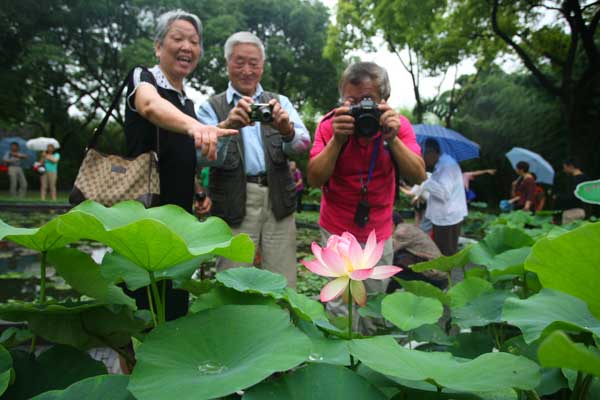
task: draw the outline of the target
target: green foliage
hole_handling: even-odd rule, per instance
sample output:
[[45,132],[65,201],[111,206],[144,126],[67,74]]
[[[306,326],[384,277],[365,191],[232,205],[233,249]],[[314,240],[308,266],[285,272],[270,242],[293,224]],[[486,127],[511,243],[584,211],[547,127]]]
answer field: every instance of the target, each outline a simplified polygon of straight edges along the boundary
[[12,380],[13,374],[12,363],[12,359],[9,352],[2,346],[0,344],[0,396],[5,392]]
[[111,400],[136,400],[126,388],[129,381],[129,377],[124,375],[100,375],[93,377],[87,378],[75,383],[63,390],[55,390],[43,393],[33,398],[32,400],[78,400],[82,399],[91,400],[105,400],[109,395]]
[[283,297],[285,287],[287,286],[287,282],[283,276],[269,271],[253,268],[239,268],[229,269],[218,273],[216,277],[217,281],[221,282],[225,286],[234,289],[240,292],[257,293],[273,297],[276,299]]
[[106,368],[101,362],[93,359],[87,354],[70,347],[57,345],[45,351],[37,357],[29,353],[17,349],[11,352],[15,374],[15,381],[4,394],[3,399],[18,400],[25,400],[30,399],[34,396],[49,390],[63,389],[83,379],[107,373]]
[[409,292],[400,292],[386,296],[382,302],[381,313],[386,319],[404,331],[409,331],[426,324],[436,323],[443,313],[443,306],[437,299],[426,297],[419,297]]
[[600,351],[594,347],[587,347],[583,344],[579,343],[574,343],[564,332],[556,331],[551,334],[541,343],[538,351],[538,355],[541,365],[547,367],[569,368],[588,373],[600,377]]
[[541,282],[544,287],[558,290],[579,298],[586,302],[594,317],[600,318],[600,294],[597,287],[598,267],[600,263],[600,223],[586,225],[553,239],[542,239],[535,244],[531,254],[525,264],[525,268],[530,271],[536,272]]
[[244,234],[233,237],[230,229],[225,222],[217,218],[211,218],[201,223],[194,217],[179,207],[168,205],[146,210],[141,203],[134,201],[123,202],[109,208],[87,200],[60,217],[62,230],[68,234],[76,235],[80,232],[80,237],[101,242],[109,246],[118,253],[148,271],[160,271],[189,260],[199,255],[210,254],[220,255],[239,261],[250,262],[253,258],[253,244],[249,237]]
[[308,359],[312,345],[307,337],[290,325],[288,313],[271,306],[227,306],[188,316],[158,327],[149,334],[136,354],[138,360],[128,388],[137,399],[171,399],[175,393],[184,398],[208,399],[227,395],[257,383],[266,378],[274,372],[290,369]]
[[378,400],[383,400],[387,398],[364,379],[355,373],[343,367],[327,365],[310,365],[272,381],[267,381],[250,389],[243,397],[244,400],[277,400],[282,399],[297,400],[306,399],[309,390],[311,399],[316,400],[345,399],[356,398]]
[[370,368],[386,375],[412,381],[427,381],[440,387],[469,392],[492,392],[510,388],[517,388],[525,390],[533,389],[538,383],[540,379],[539,367],[534,363],[523,357],[518,357],[505,353],[488,353],[480,356],[474,360],[466,361],[454,358],[449,353],[427,352],[406,349],[398,345],[391,337],[380,336],[372,338],[359,340],[353,340],[350,344],[350,352]]

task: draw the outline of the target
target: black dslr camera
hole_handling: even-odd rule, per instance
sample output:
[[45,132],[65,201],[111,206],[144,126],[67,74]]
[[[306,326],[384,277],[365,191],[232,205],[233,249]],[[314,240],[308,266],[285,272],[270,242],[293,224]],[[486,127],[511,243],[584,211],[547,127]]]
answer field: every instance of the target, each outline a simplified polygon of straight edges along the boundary
[[265,103],[254,103],[250,105],[251,107],[251,111],[249,115],[251,121],[254,122],[268,123],[273,121],[273,114],[272,116],[273,107],[271,104]]
[[370,98],[364,98],[358,104],[352,105],[351,104],[349,113],[355,120],[355,134],[359,136],[368,137],[374,136],[380,130],[380,123],[379,123],[381,112],[378,108],[378,105]]

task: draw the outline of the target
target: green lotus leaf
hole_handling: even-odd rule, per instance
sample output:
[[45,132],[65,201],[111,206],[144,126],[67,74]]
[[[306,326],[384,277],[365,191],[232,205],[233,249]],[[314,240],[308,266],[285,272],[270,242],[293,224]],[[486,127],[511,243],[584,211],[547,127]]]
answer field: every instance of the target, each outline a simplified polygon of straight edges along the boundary
[[553,239],[542,239],[534,245],[532,252],[525,265],[526,269],[537,273],[543,287],[558,290],[579,298],[587,303],[592,313],[596,318],[600,319],[600,290],[598,290],[598,280],[600,264],[600,223],[591,223],[583,226]]
[[500,322],[502,321],[502,310],[504,303],[508,298],[517,296],[514,293],[506,291],[496,291],[492,292],[486,292],[471,301],[465,305],[451,310],[452,321],[462,328],[478,327]]
[[358,312],[361,317],[374,318],[383,318],[381,311],[381,304],[386,295],[385,293],[379,293],[374,295],[368,296],[367,304],[363,307],[359,307]]
[[281,275],[266,270],[258,269],[254,267],[241,267],[224,270],[216,274],[216,280],[220,282],[225,286],[236,290],[240,292],[256,293],[272,297],[276,299],[282,298],[285,294],[284,290],[287,285],[287,279]]
[[31,331],[25,328],[10,327],[4,330],[0,336],[0,344],[8,348],[14,347],[20,344],[27,342],[32,339],[33,335]]
[[129,381],[129,377],[124,375],[101,375],[84,379],[75,383],[63,390],[55,390],[43,393],[33,398],[32,400],[104,400],[108,399],[113,400],[136,400],[126,388]]
[[402,287],[406,291],[418,296],[423,297],[435,298],[445,305],[450,305],[450,299],[448,295],[443,291],[437,287],[429,283],[424,281],[414,280],[409,281],[394,277],[394,278]]
[[[568,386],[567,381],[559,368],[542,368],[541,370],[542,376],[540,384],[535,390],[540,396],[549,395],[554,393],[563,388],[567,388]],[[521,355],[539,363],[537,352],[541,341],[540,339],[530,343],[526,343],[522,335],[511,338],[503,343],[502,346],[501,351],[505,351],[515,355]]]
[[128,388],[138,400],[204,399],[210,399],[230,394],[258,383],[275,372],[288,370],[307,360],[311,352],[311,342],[306,336],[291,325],[288,313],[278,307],[225,305],[216,309],[208,310],[165,323],[151,331],[136,353],[137,363]]
[[491,336],[487,331],[473,331],[475,332],[463,333],[459,333],[457,336],[451,336],[452,344],[445,349],[456,357],[472,359],[477,357],[483,354],[492,352],[495,345],[494,339]]
[[[138,266],[128,259],[114,252],[105,255],[102,261],[100,270],[103,277],[110,282],[115,283],[124,282],[130,290],[135,290],[150,285],[151,281],[148,271]],[[182,263],[164,270],[155,272],[155,279],[158,281],[166,279],[173,279],[175,288],[179,287],[189,280],[193,274],[199,267],[202,262],[212,256],[198,256]]]
[[311,353],[307,360],[312,363],[322,363],[334,365],[339,365],[343,366],[350,365],[350,357],[349,355],[346,341],[339,339],[334,336],[325,337],[325,334],[314,325],[307,321],[299,320],[296,325],[301,331],[305,333],[312,343]]
[[79,236],[74,231],[69,234],[64,234],[58,231],[58,227],[60,223],[61,216],[50,221],[39,228],[23,228],[13,227],[0,220],[0,240],[8,240],[28,248],[39,252],[43,252],[63,247],[78,240]]
[[442,330],[438,324],[427,324],[415,329],[411,332],[411,338],[418,342],[427,342],[431,344],[434,344],[450,346],[453,342],[451,337],[450,337]]
[[473,278],[468,278],[450,288],[447,294],[450,298],[450,304],[451,308],[456,308],[461,307],[482,294],[486,292],[490,292],[494,290],[492,285],[490,282],[480,278],[472,277]]
[[288,302],[293,312],[302,318],[309,321],[328,321],[327,314],[323,306],[320,302],[311,299],[305,295],[300,293],[289,287],[285,289],[285,295],[284,299]]
[[242,400],[307,400],[358,399],[381,400],[388,398],[359,375],[344,367],[321,364],[313,364],[299,369],[278,379],[266,381],[248,390],[243,396]]
[[196,218],[179,207],[171,205],[145,209],[141,203],[134,201],[123,202],[109,208],[91,201],[85,201],[67,213],[60,217],[59,231],[69,235],[79,234],[83,238],[95,240],[105,244],[137,265],[149,271],[159,271],[182,263],[200,255],[211,254],[223,256],[236,261],[252,262],[255,247],[249,237],[244,234],[233,236],[231,230],[225,222],[218,218],[210,218],[201,223]]
[[10,354],[4,347],[0,345],[0,395],[2,395],[6,390],[11,382],[11,378],[13,373],[12,364],[12,359]]
[[600,337],[600,321],[592,316],[586,303],[580,299],[561,292],[550,289],[543,289],[540,293],[523,300],[512,298],[506,300],[503,312],[503,319],[512,325],[519,327],[523,333],[524,340],[529,343],[539,338],[543,334],[547,334],[554,330],[560,329],[564,330],[589,331]]
[[500,226],[495,228],[481,241],[472,247],[469,258],[473,264],[485,266],[491,272],[492,276],[497,276],[507,274],[522,274],[523,270],[523,264],[531,250],[534,240],[522,230],[504,226]]
[[411,265],[411,269],[416,272],[421,272],[433,269],[445,272],[450,272],[452,269],[464,267],[469,261],[469,255],[473,245],[468,245],[459,252],[451,256],[443,256],[430,261],[423,262]]
[[87,254],[76,249],[68,248],[63,248],[51,251],[48,256],[50,261],[58,272],[72,288],[81,294],[91,297],[102,303],[125,305],[133,309],[137,309],[135,301],[124,293],[122,289],[105,280],[101,273],[100,268],[96,262]]
[[526,358],[498,352],[484,354],[473,360],[466,360],[453,357],[450,353],[428,352],[407,349],[398,345],[392,337],[386,336],[379,336],[374,338],[353,340],[349,343],[350,352],[368,367],[385,375],[412,381],[426,381],[442,387],[464,392],[494,392],[514,388],[524,390],[530,390],[536,387],[540,380],[539,366]]
[[431,324],[437,322],[443,313],[443,306],[437,299],[425,297],[419,297],[409,292],[396,292],[385,297],[382,302],[382,316],[404,331],[409,331],[426,324]]
[[144,310],[135,312],[128,308],[121,306],[108,306],[94,302],[85,302],[54,304],[50,303],[43,305],[16,301],[0,305],[0,319],[18,322],[27,321],[29,329],[37,335],[51,342],[68,345],[82,349],[110,345],[114,347],[120,347],[128,343],[132,335],[145,329],[149,323],[148,311]]
[[567,368],[591,374],[600,377],[600,352],[597,348],[591,347],[587,347],[583,344],[579,343],[574,343],[563,331],[555,331],[542,341],[538,350],[538,358],[542,366],[547,367]]
[[273,298],[254,293],[247,293],[241,292],[219,285],[206,292],[198,295],[191,305],[189,312],[192,313],[197,313],[203,311],[220,307],[224,305],[274,305],[277,303]]
[[4,395],[3,399],[18,400],[27,400],[39,394],[52,390],[64,389],[76,382],[89,377],[106,374],[107,370],[103,363],[93,359],[86,353],[68,346],[56,345],[45,351],[37,357],[27,352],[20,350],[11,351],[15,373],[15,381],[8,388]]

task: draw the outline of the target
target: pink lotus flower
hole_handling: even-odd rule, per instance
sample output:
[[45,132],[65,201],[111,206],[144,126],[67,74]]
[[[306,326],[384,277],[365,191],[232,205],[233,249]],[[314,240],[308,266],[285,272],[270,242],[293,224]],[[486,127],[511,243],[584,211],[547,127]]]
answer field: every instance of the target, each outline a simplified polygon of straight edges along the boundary
[[321,248],[316,242],[312,242],[312,251],[317,259],[310,261],[302,261],[304,266],[317,275],[336,278],[325,285],[321,290],[320,297],[321,302],[328,302],[342,295],[347,290],[349,283],[351,293],[356,303],[363,307],[366,303],[367,297],[365,287],[362,281],[366,279],[375,279],[382,280],[390,277],[403,269],[395,266],[375,266],[383,254],[384,241],[377,242],[374,229],[369,235],[364,251],[357,240],[350,232],[344,232],[341,236],[333,235],[328,239],[326,248]]

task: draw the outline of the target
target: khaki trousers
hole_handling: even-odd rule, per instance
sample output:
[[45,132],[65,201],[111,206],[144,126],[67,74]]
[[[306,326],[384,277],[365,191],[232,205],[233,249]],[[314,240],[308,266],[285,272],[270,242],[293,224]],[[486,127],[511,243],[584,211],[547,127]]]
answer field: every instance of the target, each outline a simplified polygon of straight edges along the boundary
[[[27,181],[22,167],[18,166],[8,166],[8,172],[10,184],[10,195],[14,197],[15,196],[24,197],[26,193],[27,189]],[[17,190],[17,185],[18,187],[18,193]]]
[[[247,183],[246,192],[246,214],[240,226],[232,229],[234,234],[245,233],[250,236],[261,259],[260,268],[283,275],[287,280],[290,287],[295,288],[297,276],[296,241],[296,229],[294,213],[278,221],[273,214],[269,198],[268,187],[253,183]],[[223,258],[218,258],[216,265],[218,272],[229,268],[252,265],[245,263],[239,263]]]
[[[365,335],[374,333],[377,329],[377,326],[384,326],[385,320],[377,320],[370,318],[363,318],[359,316],[357,305],[353,309],[353,330],[358,330]],[[383,280],[368,279],[363,281],[368,295],[381,293],[385,293],[389,284],[391,277]],[[333,314],[337,316],[348,316],[348,307],[340,297],[327,303],[327,309]],[[391,236],[385,243],[382,257],[377,265],[393,265],[393,240]],[[322,246],[326,245],[327,239],[332,235],[321,227],[320,231],[322,240]],[[366,243],[360,243],[363,249]]]

